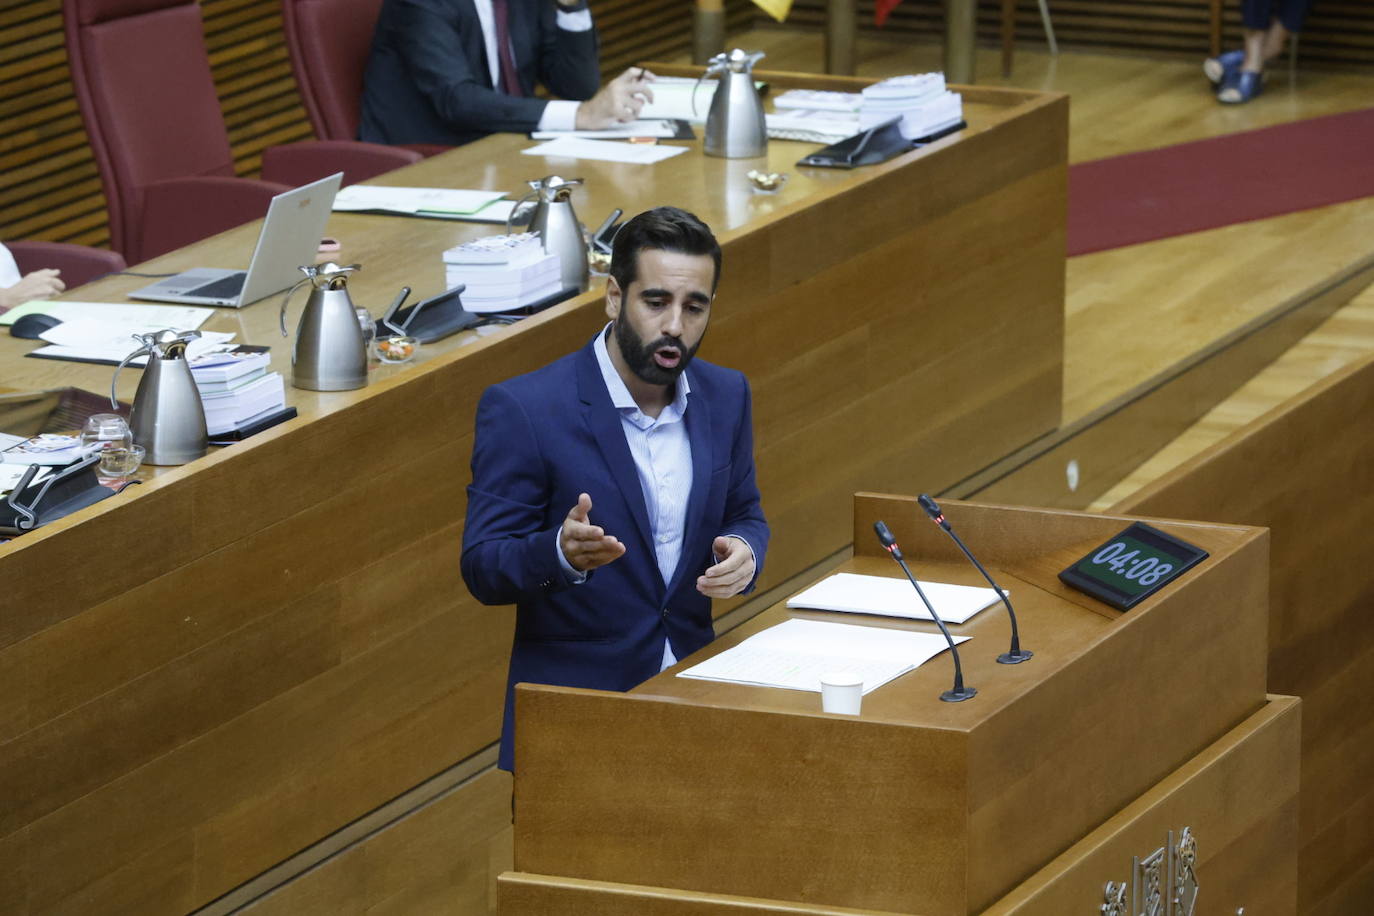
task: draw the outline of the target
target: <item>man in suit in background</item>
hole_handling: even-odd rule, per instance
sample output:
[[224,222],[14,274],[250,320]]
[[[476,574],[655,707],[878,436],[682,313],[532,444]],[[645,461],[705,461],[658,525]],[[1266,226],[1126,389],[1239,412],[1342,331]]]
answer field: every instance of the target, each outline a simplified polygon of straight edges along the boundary
[[605,298],[610,323],[584,347],[546,367],[488,388],[478,406],[462,560],[462,574],[472,594],[485,604],[517,604],[499,766],[513,769],[513,686],[526,682],[627,691],[713,639],[711,600],[750,591],[762,566],[769,536],[755,479],[749,387],[742,373],[693,359],[708,324],[720,268],[720,248],[704,223],[685,211],[663,206],[630,219],[616,234]]
[[[599,90],[598,38],[585,0],[384,0],[379,16],[364,80],[359,139],[378,143],[460,145],[497,131],[528,132],[538,129],[597,129],[634,119],[652,92],[647,86],[653,75],[634,67]],[[539,83],[561,99],[552,101],[533,97]]]

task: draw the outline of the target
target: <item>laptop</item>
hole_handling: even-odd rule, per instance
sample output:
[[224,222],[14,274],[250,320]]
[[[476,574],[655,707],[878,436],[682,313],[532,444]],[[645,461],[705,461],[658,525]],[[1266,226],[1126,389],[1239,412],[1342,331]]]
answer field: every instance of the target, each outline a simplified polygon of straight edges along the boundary
[[313,264],[342,178],[342,172],[278,195],[271,200],[251,261],[246,271],[214,268],[194,268],[130,293],[129,298],[149,301],[212,306],[241,307],[286,289],[302,278],[298,267]]

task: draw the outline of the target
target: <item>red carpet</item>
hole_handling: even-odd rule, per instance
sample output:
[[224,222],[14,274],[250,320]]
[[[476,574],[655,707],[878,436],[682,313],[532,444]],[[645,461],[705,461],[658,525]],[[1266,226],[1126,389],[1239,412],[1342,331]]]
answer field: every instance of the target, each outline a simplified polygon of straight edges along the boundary
[[1314,119],[1073,165],[1069,172],[1067,247],[1069,256],[1094,252],[1293,212],[1374,195],[1374,108]]

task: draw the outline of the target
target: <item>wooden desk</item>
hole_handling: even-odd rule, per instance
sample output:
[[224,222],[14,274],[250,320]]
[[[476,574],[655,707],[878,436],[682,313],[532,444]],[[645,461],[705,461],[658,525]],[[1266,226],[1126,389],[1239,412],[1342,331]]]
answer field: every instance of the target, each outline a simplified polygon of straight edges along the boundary
[[[99,899],[102,913],[183,913],[222,895],[449,767],[488,752],[499,731],[511,613],[473,603],[458,577],[458,559],[474,404],[486,384],[540,366],[582,345],[606,320],[598,289],[489,337],[460,336],[424,349],[414,366],[376,370],[367,389],[326,394],[289,390],[300,419],[183,467],[152,471],[144,484],[0,548],[0,786],[0,898],[12,912],[45,913]],[[720,235],[726,267],[703,358],[746,370],[754,387],[758,471],[774,536],[763,587],[797,573],[849,543],[849,494],[861,487],[940,489],[1056,425],[1060,406],[1067,110],[1065,97],[1009,90],[967,89],[968,131],[878,167],[852,172],[795,170],[806,145],[772,143],[767,167],[794,173],[781,195],[753,195],[743,175],[762,161],[706,159],[696,150],[651,168],[525,158],[523,137],[495,137],[390,175],[388,183],[518,190],[523,180],[554,173],[586,177],[574,205],[594,225],[615,205],[630,213],[665,202],[696,210]],[[364,264],[352,288],[356,301],[378,312],[404,282],[425,296],[443,288],[440,252],[493,227],[360,215],[336,215],[328,229],[345,243],[341,259]],[[106,390],[111,369],[21,358],[31,344],[0,336],[4,385],[22,389],[64,384]],[[247,226],[141,266],[145,272],[244,264],[258,227]],[[219,314],[205,326],[274,346],[274,368],[289,373],[289,344],[277,335],[277,298]],[[145,281],[119,276],[77,291],[73,298],[116,301]],[[488,825],[502,814],[501,779],[475,781]],[[856,87],[858,82],[766,74],[773,86]],[[472,867],[485,875],[487,846],[470,837]],[[132,398],[138,372],[124,373],[120,396]]]

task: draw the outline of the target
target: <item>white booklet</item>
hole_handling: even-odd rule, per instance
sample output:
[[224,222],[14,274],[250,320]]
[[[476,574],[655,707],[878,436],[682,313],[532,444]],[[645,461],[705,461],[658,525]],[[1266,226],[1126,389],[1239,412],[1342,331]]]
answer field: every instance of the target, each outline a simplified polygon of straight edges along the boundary
[[[928,620],[932,618],[909,581],[904,578],[838,573],[824,579],[788,600],[787,607],[870,614]],[[946,623],[961,624],[1000,599],[994,589],[919,581],[925,595]]]
[[639,119],[627,123],[604,129],[570,130],[536,130],[530,134],[530,138],[536,140],[550,140],[562,137],[577,137],[587,139],[627,139],[641,137],[651,137],[670,140],[678,135],[678,127],[674,119]]
[[[682,677],[819,692],[821,675],[838,671],[862,676],[865,694],[915,668],[949,648],[943,635],[876,627],[792,619],[747,638],[742,643],[677,674]],[[969,637],[955,637],[955,643],[966,641]]]

